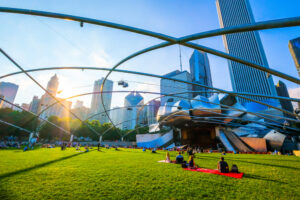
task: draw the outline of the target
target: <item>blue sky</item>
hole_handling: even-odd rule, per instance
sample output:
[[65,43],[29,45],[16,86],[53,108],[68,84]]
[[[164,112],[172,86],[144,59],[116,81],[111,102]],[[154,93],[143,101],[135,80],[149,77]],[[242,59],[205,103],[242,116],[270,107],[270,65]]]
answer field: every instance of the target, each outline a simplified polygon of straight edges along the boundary
[[[86,66],[111,67],[120,60],[130,54],[142,49],[161,42],[160,40],[118,30],[92,25],[85,24],[82,29],[77,22],[23,15],[0,13],[0,21],[1,25],[0,34],[1,47],[21,65],[26,69],[55,66]],[[41,0],[1,0],[0,6],[41,10],[88,17],[132,26],[166,34],[177,37],[218,28],[219,24],[215,0],[112,0],[53,0],[49,1]],[[300,27],[259,31],[270,67],[296,77],[297,75],[294,63],[288,49],[288,41],[300,36]],[[57,72],[60,81],[61,97],[66,97],[80,93],[92,91],[92,85],[95,80],[105,76],[106,72],[94,71],[79,71],[62,70],[33,73],[31,74],[45,86],[52,75]],[[137,57],[123,65],[119,69],[137,70],[161,75],[179,68],[179,61],[178,44]],[[261,21],[299,16],[300,0],[250,0],[252,8],[256,21]],[[226,60],[209,54],[214,87],[231,90],[231,84]],[[114,73],[110,78],[114,81],[123,80],[128,80],[130,86],[127,90],[142,90],[159,92],[159,79]],[[34,95],[41,96],[44,92],[22,74],[14,77],[3,79],[20,85],[16,100],[17,103],[29,103]],[[208,39],[200,40],[196,42],[225,52],[222,37],[214,37]],[[0,75],[16,71],[18,70],[0,54]],[[189,70],[188,60],[193,50],[182,46],[182,53],[183,69]],[[113,106],[122,106],[125,94],[113,94]],[[300,93],[296,91],[297,85],[284,80],[294,97],[300,98]],[[84,101],[86,106],[90,106],[91,96],[78,98]],[[155,95],[144,95],[146,101]],[[114,90],[122,90],[115,83]],[[150,83],[152,85],[140,84],[140,82]],[[275,85],[279,79],[274,77]]]

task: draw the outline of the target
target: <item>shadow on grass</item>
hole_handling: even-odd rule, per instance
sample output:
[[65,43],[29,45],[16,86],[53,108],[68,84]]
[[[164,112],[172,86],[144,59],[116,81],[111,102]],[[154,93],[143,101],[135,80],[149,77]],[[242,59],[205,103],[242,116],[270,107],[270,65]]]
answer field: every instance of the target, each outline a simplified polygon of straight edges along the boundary
[[251,174],[244,174],[244,178],[248,178],[258,180],[268,181],[277,183],[288,184],[285,182],[281,181],[272,179],[265,177],[260,176]]
[[39,164],[32,167],[27,168],[19,170],[12,172],[7,173],[0,175],[0,181],[5,178],[6,178],[16,175],[20,174],[36,169],[47,166],[48,165],[58,162],[75,157],[83,154],[87,153],[89,152],[82,152],[80,153],[75,154],[68,156],[67,156],[54,160]]
[[275,159],[258,158],[243,158],[239,157],[238,159],[249,160],[249,159],[259,161],[278,161],[293,162],[300,162],[300,159],[298,160],[281,159],[280,157],[275,157],[278,155],[274,155],[274,157]]
[[[237,158],[227,158],[225,157],[226,160],[233,161],[243,162],[246,163],[259,165],[273,167],[283,168],[296,170],[300,170],[300,168],[288,166],[282,165],[270,164],[266,163],[252,162],[243,160],[244,158],[243,159]],[[207,159],[218,160],[218,158],[217,157],[213,158],[206,156],[197,156],[196,159],[205,159],[203,158]]]
[[0,184],[0,199],[2,200],[11,199],[13,199],[8,197],[12,194],[11,192],[6,189],[8,188],[4,188],[2,184]]

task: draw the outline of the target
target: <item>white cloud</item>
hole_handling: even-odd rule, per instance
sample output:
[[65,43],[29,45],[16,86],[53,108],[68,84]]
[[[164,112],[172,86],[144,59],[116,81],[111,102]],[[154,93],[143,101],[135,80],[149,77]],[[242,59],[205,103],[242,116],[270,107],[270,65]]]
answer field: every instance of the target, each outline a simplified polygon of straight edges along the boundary
[[[291,98],[296,98],[300,99],[300,87],[296,88],[292,88],[288,90],[289,94]],[[299,108],[299,104],[296,102],[292,102],[294,108],[298,108],[297,107]]]
[[99,54],[98,54],[94,52],[93,52],[88,56],[90,57],[92,61],[91,63],[97,66],[105,67],[109,67],[110,66],[109,57],[103,49]]
[[288,90],[289,94],[291,98],[300,98],[300,87],[296,88],[292,88]]
[[141,91],[154,92],[158,92],[160,91],[160,87],[156,85],[153,85],[156,83],[151,83],[147,84],[137,84],[135,88],[136,91]]

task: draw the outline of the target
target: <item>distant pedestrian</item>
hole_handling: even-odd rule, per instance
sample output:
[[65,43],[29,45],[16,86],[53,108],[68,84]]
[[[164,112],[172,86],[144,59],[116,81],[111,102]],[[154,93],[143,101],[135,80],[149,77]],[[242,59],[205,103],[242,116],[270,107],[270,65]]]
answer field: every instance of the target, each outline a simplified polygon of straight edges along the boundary
[[23,150],[23,152],[27,151],[28,149],[28,147],[26,145]]

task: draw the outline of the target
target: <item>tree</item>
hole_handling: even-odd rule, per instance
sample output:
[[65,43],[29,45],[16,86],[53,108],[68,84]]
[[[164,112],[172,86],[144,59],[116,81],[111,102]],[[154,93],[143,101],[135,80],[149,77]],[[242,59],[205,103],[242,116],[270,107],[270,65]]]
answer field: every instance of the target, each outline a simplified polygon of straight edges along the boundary
[[[113,127],[112,123],[107,123],[101,124],[98,120],[86,121],[83,124],[79,119],[65,118],[60,118],[56,116],[50,116],[47,120],[52,123],[62,128],[77,137],[88,137],[95,141],[99,141],[99,136],[102,135],[103,135],[103,140],[113,141],[116,140],[121,140],[121,137],[125,135],[124,140],[131,141],[135,141],[137,132],[136,130],[122,130],[118,128]],[[47,122],[38,121],[37,117],[27,112],[20,112],[5,108],[6,109],[0,109],[0,119],[27,129],[31,131],[35,131],[39,124],[40,127],[39,130],[39,136],[42,141],[47,142],[51,142],[59,140],[69,141],[71,135]],[[6,125],[1,124],[0,129],[0,137],[9,136],[11,135],[19,137],[19,138],[28,139],[29,134],[27,132],[21,131],[13,127]],[[137,126],[140,134],[144,134],[149,132],[149,127],[141,127]],[[93,130],[94,130],[100,134],[96,134]]]
[[128,133],[125,133],[126,137],[125,135],[124,140],[131,141],[136,141],[136,135],[139,134],[144,134],[149,133],[149,127],[147,126],[143,126],[137,125],[134,130],[130,130],[126,132]]
[[[4,109],[0,109],[0,119],[30,131],[33,131],[37,123],[37,120],[35,116],[28,112],[24,111],[21,112],[12,110],[11,108],[2,108]],[[23,139],[28,138],[29,134],[26,132],[14,127],[5,124],[1,124],[0,127],[0,137],[11,136],[16,136],[20,139]],[[28,119],[33,119],[29,121],[28,120]]]

